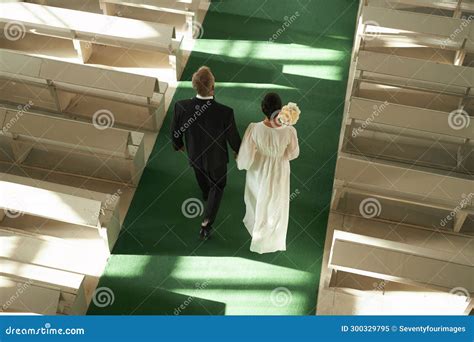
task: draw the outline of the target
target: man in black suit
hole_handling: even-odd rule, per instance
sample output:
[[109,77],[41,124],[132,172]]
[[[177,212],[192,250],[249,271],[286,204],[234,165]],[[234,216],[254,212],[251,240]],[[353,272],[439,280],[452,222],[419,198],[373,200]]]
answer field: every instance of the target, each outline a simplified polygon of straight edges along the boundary
[[171,126],[171,130],[173,145],[176,151],[187,151],[190,164],[194,170],[196,178],[203,195],[203,199],[207,202],[204,214],[204,218],[200,231],[200,238],[204,240],[208,239],[220,205],[226,183],[227,173],[227,164],[229,160],[227,143],[237,155],[241,143],[241,139],[235,123],[233,109],[215,101],[214,96],[214,89],[215,79],[210,69],[203,65],[193,74],[192,83],[197,95],[193,98],[176,102],[174,115]]

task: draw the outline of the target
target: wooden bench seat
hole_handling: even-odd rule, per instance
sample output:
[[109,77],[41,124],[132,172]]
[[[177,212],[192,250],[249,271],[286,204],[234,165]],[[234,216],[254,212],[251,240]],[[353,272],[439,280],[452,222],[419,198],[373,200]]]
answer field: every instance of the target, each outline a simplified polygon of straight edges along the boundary
[[[426,0],[369,0],[368,5],[375,5],[392,8],[413,8],[411,9],[424,8],[422,7],[428,8],[453,11],[459,12],[459,11],[463,12],[474,13],[474,4],[468,0],[464,0],[460,1],[456,0],[444,0],[440,1]],[[435,15],[439,12],[434,12]]]
[[173,26],[125,18],[106,16],[99,14],[47,6],[23,2],[2,3],[2,12],[0,12],[0,27],[2,31],[9,22],[17,22],[19,29],[24,28],[25,33],[44,35],[56,38],[72,40],[81,60],[86,63],[92,54],[94,44],[98,44],[128,49],[160,53],[169,56],[171,66],[176,72],[178,80],[182,70],[182,60],[181,41],[175,39],[175,30]]
[[[474,179],[454,177],[449,173],[435,173],[430,170],[375,160],[340,153],[337,164],[336,169],[332,208],[337,211],[340,200],[348,193],[363,195],[367,198],[372,197],[428,208],[428,210],[435,209],[441,210],[441,217],[445,217],[445,213],[454,212],[453,232],[460,232],[466,220],[468,215],[474,215],[474,196],[469,194],[474,192]],[[460,205],[459,210],[453,210]]]
[[[109,253],[102,250],[96,250],[88,248],[87,244],[77,243],[64,239],[47,236],[12,228],[0,227],[0,242],[2,246],[0,250],[0,258],[13,259],[25,263],[40,265],[45,267],[98,277],[102,275],[105,265]],[[87,249],[87,253],[83,252]]]
[[[427,43],[431,46],[439,48],[442,46],[457,50],[461,49],[465,40],[471,40],[473,36],[474,25],[462,19],[402,11],[378,7],[364,6],[362,13],[362,21],[368,23],[378,23],[370,28],[365,29],[372,35],[378,35],[387,38],[391,36],[394,38],[407,36],[411,38],[412,43]],[[401,31],[392,33],[383,31],[387,28]],[[452,35],[453,31],[458,34]]]
[[[363,121],[367,120],[378,123],[405,128],[417,130],[467,139],[474,139],[474,126],[470,125],[466,127],[461,127],[457,130],[453,129],[447,124],[449,113],[404,105],[356,97],[352,97],[350,103],[348,114],[349,118]],[[374,108],[383,108],[378,115],[374,115]]]
[[[102,239],[106,250],[110,251],[114,245],[119,235],[121,224],[119,213],[119,194],[110,195],[79,188],[8,174],[0,173],[0,208],[33,216],[93,229],[98,238]],[[1,210],[0,214],[5,218],[6,211]]]
[[10,109],[6,107],[0,107],[0,128],[3,132],[3,136],[7,137],[17,163],[23,163],[34,148],[45,149],[49,153],[55,150],[64,152],[67,156],[60,160],[65,160],[73,154],[83,155],[97,162],[95,165],[91,164],[90,168],[81,165],[80,170],[68,166],[66,162],[38,165],[44,168],[53,168],[60,171],[86,171],[79,174],[90,177],[101,178],[97,168],[97,163],[101,165],[106,162],[115,160],[123,164],[128,171],[124,178],[115,176],[120,172],[114,172],[112,180],[125,182],[132,185],[137,184],[145,164],[143,133],[128,131],[111,127],[104,131],[97,128],[92,124],[43,115],[31,112],[23,112],[18,109]]
[[4,90],[0,95],[0,99],[5,102],[34,108],[38,108],[69,117],[76,118],[91,122],[95,113],[107,110],[112,114],[114,126],[131,127],[141,129],[157,131],[160,127],[165,113],[164,95],[168,86],[165,82],[160,82],[154,77],[139,75],[108,69],[60,61],[7,50],[0,50],[0,84]]
[[[136,16],[133,12],[133,9],[145,10],[159,16],[158,19],[161,23],[168,18],[164,17],[168,14],[179,16],[182,16],[185,20],[186,29],[186,34],[189,38],[193,38],[193,31],[196,27],[199,8],[200,4],[200,0],[99,0],[101,9],[105,15],[116,15],[119,13],[128,17],[133,13]],[[120,7],[126,7],[126,11],[120,11]]]
[[[54,314],[75,314],[80,315],[86,313],[87,307],[83,285],[84,275],[69,272],[32,264],[20,262],[12,259],[0,258],[0,276],[8,278],[21,284],[25,284],[26,288],[24,292],[27,292],[29,286],[35,286],[51,290],[58,294],[57,302],[53,301],[49,303],[55,310]],[[25,300],[21,293],[18,300],[23,302],[26,307],[35,307],[35,304]],[[32,300],[41,302],[41,298],[36,298]]]
[[430,248],[428,243],[425,247],[415,247],[409,244],[353,233],[335,230],[333,239],[332,252],[329,264],[333,269],[394,281],[410,284],[419,284],[439,289],[451,290],[457,287],[466,288],[469,292],[474,293],[474,279],[472,275],[474,271],[474,262],[458,256],[458,251],[446,252]]
[[372,81],[383,84],[405,87],[412,87],[447,93],[456,94],[460,96],[474,96],[474,89],[472,89],[474,81],[474,68],[437,63],[414,58],[391,55],[365,51],[359,51],[356,68],[359,74],[357,81]]

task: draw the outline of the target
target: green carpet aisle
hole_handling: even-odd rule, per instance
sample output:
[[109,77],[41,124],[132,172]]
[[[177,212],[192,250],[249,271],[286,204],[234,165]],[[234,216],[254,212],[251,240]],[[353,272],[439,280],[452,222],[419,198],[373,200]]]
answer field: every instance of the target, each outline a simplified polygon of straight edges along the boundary
[[182,203],[190,198],[200,198],[200,193],[184,156],[172,150],[168,134],[173,102],[137,191],[120,236],[99,286],[108,288],[114,293],[114,303],[104,307],[91,304],[89,314],[278,314],[303,315],[315,313],[323,249],[344,98],[358,2],[350,0],[275,0],[267,1],[245,0],[213,1],[203,26],[203,33],[190,58],[174,100],[193,97],[194,92],[189,81],[193,71],[202,65],[210,65],[217,79],[216,99],[234,108],[241,135],[250,122],[261,120],[259,105],[264,92],[277,91],[285,102],[297,102],[303,113],[297,125],[301,149],[300,157],[292,165],[290,221],[286,252],[261,255],[249,252],[250,238],[241,221],[244,214],[243,192],[245,173],[236,170],[233,160],[229,165],[228,185],[215,227],[214,239],[203,244],[197,239],[200,217],[188,218],[182,212]]

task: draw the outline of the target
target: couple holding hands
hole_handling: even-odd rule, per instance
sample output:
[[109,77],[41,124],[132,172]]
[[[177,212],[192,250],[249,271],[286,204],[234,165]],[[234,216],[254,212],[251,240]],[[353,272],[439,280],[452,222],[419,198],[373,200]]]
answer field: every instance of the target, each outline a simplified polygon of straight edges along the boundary
[[250,124],[241,140],[235,121],[233,109],[216,101],[214,97],[215,78],[210,69],[204,65],[193,74],[192,84],[197,93],[195,98],[177,101],[171,126],[172,141],[175,151],[186,151],[206,204],[203,221],[200,228],[200,238],[206,240],[210,238],[214,222],[222,199],[227,178],[228,144],[235,153],[238,169],[247,171],[244,200],[247,208],[243,222],[252,237],[250,250],[259,253],[267,253],[286,250],[286,239],[289,217],[290,187],[290,161],[298,157],[299,151],[297,132],[293,126],[299,118],[300,110],[294,102],[282,107],[282,100],[277,93],[267,93],[260,104],[264,119]]

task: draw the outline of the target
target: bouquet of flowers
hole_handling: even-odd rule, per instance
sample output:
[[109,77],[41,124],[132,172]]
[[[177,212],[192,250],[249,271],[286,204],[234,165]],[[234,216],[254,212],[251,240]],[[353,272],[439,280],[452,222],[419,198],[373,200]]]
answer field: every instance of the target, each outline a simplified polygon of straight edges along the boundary
[[277,120],[280,124],[285,125],[295,125],[297,122],[299,118],[301,112],[299,108],[296,103],[290,102],[287,105],[283,106],[277,117]]

